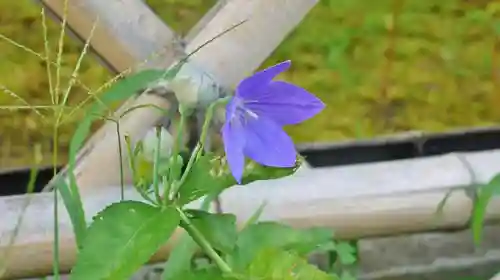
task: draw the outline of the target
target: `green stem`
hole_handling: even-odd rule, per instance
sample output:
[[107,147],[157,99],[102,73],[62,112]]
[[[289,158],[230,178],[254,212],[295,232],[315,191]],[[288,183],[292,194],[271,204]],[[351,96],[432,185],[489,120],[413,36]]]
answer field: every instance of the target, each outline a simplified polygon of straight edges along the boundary
[[186,231],[201,248],[215,263],[224,274],[232,274],[232,270],[228,264],[221,258],[210,244],[209,242],[197,228],[192,224],[187,216],[181,208],[177,208],[177,210],[183,223],[183,227]]
[[184,172],[181,177],[180,181],[175,183],[172,189],[174,198],[181,186],[182,186],[186,179],[195,162],[198,160],[202,153],[204,144],[206,141],[207,136],[209,127],[215,111],[215,109],[218,105],[225,104],[229,101],[231,97],[226,97],[220,99],[213,103],[208,107],[199,141],[191,154],[190,158],[187,164]]
[[[180,114],[180,121],[178,130],[173,145],[173,149],[172,149],[170,157],[174,160],[174,167],[177,163],[178,165],[177,159],[180,149],[181,146],[183,146],[183,134],[186,123],[186,117],[184,113],[184,108],[183,110],[181,106],[179,110]],[[178,176],[178,170],[173,169],[175,168],[170,168],[170,180],[173,182],[179,178],[175,178],[173,177]]]
[[172,198],[175,198],[180,188],[183,184],[187,177],[187,175],[192,168],[194,164],[195,160],[194,160],[201,151],[201,145],[197,144],[197,145],[191,155],[184,172],[182,175],[180,180],[172,182],[171,187],[170,194]]
[[165,205],[169,200],[170,198],[174,198],[176,195],[180,186],[177,180],[179,179],[177,177],[180,172],[177,168],[178,168],[180,164],[178,161],[178,156],[180,148],[183,144],[183,132],[186,124],[186,120],[185,109],[179,104],[180,122],[179,127],[174,142],[172,150],[170,157],[172,162],[170,162],[169,171],[169,179],[166,184],[168,187],[164,189],[164,196],[163,194]]
[[159,179],[160,175],[159,174],[160,156],[161,150],[160,152],[161,146],[161,127],[157,126],[159,127],[156,127],[157,144],[154,156],[155,154],[153,169],[153,187],[157,201],[160,205],[161,203],[161,198],[159,190]]
[[122,144],[120,128],[119,121],[118,119],[116,122],[116,129],[118,140],[119,157],[120,171],[120,200],[123,201],[124,199],[124,174],[123,161]]
[[[203,148],[206,142],[207,136],[211,121],[212,121],[215,110],[217,106],[225,104],[230,100],[231,96],[227,96],[229,97],[224,97],[213,103],[208,107],[201,133],[199,141],[199,143],[201,146],[201,148]],[[201,152],[198,156],[197,154],[196,160],[198,159],[201,154]]]
[[[53,273],[56,280],[60,280],[60,267],[59,263],[60,259],[59,248],[59,218],[58,207],[59,209],[58,202],[58,189],[54,188],[53,192],[54,204],[53,208],[54,222],[53,226],[54,228],[53,256],[54,257],[53,266]],[[53,145],[54,149],[52,161],[53,161],[53,171],[54,179],[57,175],[58,153],[58,128],[60,124],[56,123],[53,130]]]

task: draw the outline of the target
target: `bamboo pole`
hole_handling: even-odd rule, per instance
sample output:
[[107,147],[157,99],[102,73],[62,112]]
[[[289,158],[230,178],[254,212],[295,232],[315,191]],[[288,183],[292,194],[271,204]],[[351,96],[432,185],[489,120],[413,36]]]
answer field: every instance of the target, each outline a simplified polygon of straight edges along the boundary
[[[44,276],[52,274],[53,250],[53,226],[54,222],[53,209],[53,195],[49,193],[37,193],[37,194],[0,197],[0,210],[2,214],[2,219],[0,225],[0,264],[6,268],[3,275],[0,270],[0,279],[7,279]],[[75,262],[76,256],[75,241],[69,216],[64,208],[60,206],[60,265],[62,272],[68,272]],[[96,193],[88,195],[82,198],[86,216],[90,223],[91,218],[109,204],[120,200],[120,189],[117,185],[106,188],[99,189]],[[183,233],[180,228],[174,234],[170,242],[161,248],[150,261],[156,262],[165,259],[173,243]],[[125,199],[143,201],[133,188],[128,187],[125,192]],[[201,204],[199,200],[190,205],[197,209]],[[16,228],[20,217],[23,218],[19,228]],[[58,204],[63,205],[62,199]],[[8,244],[13,240],[13,244]]]
[[[191,51],[228,28],[247,20],[240,28],[217,40],[194,56],[190,65],[200,66],[215,77],[222,85],[231,86],[257,68],[262,62],[317,2],[317,0],[278,0],[271,2],[264,0],[233,0],[217,7],[219,11],[215,17],[206,18],[207,22],[187,46],[187,52]],[[118,70],[135,65],[151,54],[153,49],[157,50],[171,43],[172,38],[161,35],[169,34],[168,30],[141,1],[135,0],[124,1],[72,0],[68,8],[68,23],[74,32],[83,38],[87,36],[95,19],[99,19],[97,34],[102,34],[91,41],[91,46]],[[0,208],[3,213],[9,213],[0,224],[0,233],[3,238],[0,244],[0,252],[4,253],[9,249],[6,278],[50,274],[52,258],[52,213],[47,212],[54,206],[48,194],[35,194],[30,201],[17,238],[12,247],[8,246],[7,237],[13,233],[15,228],[13,223],[25,205],[27,196],[20,196],[0,198]],[[76,176],[79,187],[84,191],[82,196],[88,213],[94,213],[113,201],[118,200],[119,190],[107,186],[116,186],[119,181],[119,163],[115,127],[112,123],[100,129],[86,144],[77,160]],[[128,132],[132,139],[138,139],[155,123],[162,117],[156,110],[140,109],[129,115],[121,124],[123,132]],[[61,243],[62,270],[68,270],[74,262],[75,249],[69,220],[64,215],[61,221]],[[168,108],[169,103],[164,99],[149,95],[142,95],[126,104],[130,107],[142,103],[152,103]],[[62,15],[63,0],[43,0],[44,5],[50,8],[55,15]],[[167,67],[173,62],[165,57],[176,57],[167,52],[146,67]],[[166,250],[160,251],[159,256],[165,258]],[[113,56],[113,49],[122,55]],[[108,44],[113,47],[105,51]]]
[[[224,31],[246,20],[244,24],[208,45],[193,56],[190,63],[203,70],[189,74],[198,75],[211,74],[216,82],[225,86],[233,86],[241,79],[256,69],[317,2],[317,0],[276,0],[271,2],[263,0],[232,0],[215,7],[218,11],[215,16],[205,17],[206,23],[202,29],[198,24],[199,30],[187,45],[185,53],[189,53]],[[68,18],[68,22],[76,31],[80,25],[90,26],[96,17],[102,23],[102,27],[126,49],[132,58],[127,65],[132,66],[163,46],[171,44],[173,33],[139,0],[120,1],[72,0],[73,9],[87,11],[88,16],[78,21]],[[83,190],[120,183],[118,144],[115,125],[110,123],[101,128],[82,150],[75,171],[79,187]],[[128,133],[133,141],[139,139],[163,116],[156,110],[144,108],[128,115],[121,123],[123,133]],[[134,106],[138,103],[153,103],[168,108],[169,103],[159,97],[148,95],[142,95],[128,105]],[[62,12],[62,0],[42,0],[47,4],[52,3],[52,10]],[[159,62],[151,65],[167,67],[172,61],[160,55]],[[171,52],[166,52],[172,58]]]
[[[351,239],[374,236],[392,235],[433,230],[466,228],[469,224],[473,202],[467,191],[477,183],[486,183],[499,171],[500,161],[500,150],[482,152],[457,154],[415,159],[355,165],[331,168],[314,168],[280,181],[266,181],[247,186],[238,186],[227,190],[219,197],[222,209],[226,212],[235,213],[241,222],[249,218],[255,209],[265,202],[266,206],[261,216],[261,220],[278,220],[297,227],[325,226],[334,229],[337,237]],[[496,198],[489,205],[486,215],[488,220],[493,222],[500,220],[500,199]],[[439,205],[452,189],[442,211],[438,211]]]
[[[174,32],[159,19],[143,2],[138,0],[122,1],[71,0],[67,2],[66,18],[68,29],[83,42],[90,36],[93,25],[97,22],[90,44],[94,53],[115,73],[121,73],[141,64],[136,70],[144,68],[165,68],[183,54],[179,41]],[[91,185],[98,186],[110,184],[117,184],[119,180],[119,165],[118,140],[115,123],[108,122],[90,138],[77,156],[75,172],[79,186]],[[122,136],[128,131],[133,141],[140,139],[163,115],[157,110],[146,109],[137,109],[121,119]],[[129,108],[143,104],[153,104],[168,109],[171,104],[165,99],[155,95],[144,94],[135,97],[125,102],[115,115],[118,115]],[[39,0],[46,9],[60,21],[64,17],[64,8],[65,0]],[[58,176],[67,176],[67,167],[60,172]],[[126,171],[124,178],[130,182],[130,174]],[[52,180],[47,189],[52,189]],[[101,172],[104,165],[107,172]],[[82,177],[82,173],[89,174]]]
[[[331,168],[306,168],[289,177],[271,181],[259,181],[246,186],[236,186],[223,193],[221,197],[222,212],[235,214],[240,225],[263,203],[267,202],[260,220],[276,220],[299,228],[303,227],[320,226],[334,229],[338,238],[354,239],[375,236],[395,235],[404,233],[467,228],[473,201],[465,194],[464,189],[476,183],[489,181],[497,172],[500,161],[500,150],[439,156],[417,159],[355,165]],[[27,209],[18,235],[10,250],[6,278],[43,275],[51,273],[53,227],[52,200],[49,193],[33,194],[32,200]],[[28,196],[0,197],[0,211],[2,218],[0,225],[0,253],[6,253],[8,236],[15,230],[16,221],[25,205]],[[119,199],[119,187],[108,187],[89,194],[83,198],[86,212],[89,217],[112,202]],[[61,250],[62,270],[68,271],[75,262],[75,251],[70,222],[66,213],[62,213],[60,223],[62,242]],[[498,222],[500,218],[500,198],[496,197],[490,202],[485,218],[487,222]],[[164,260],[168,255],[171,242],[155,255],[154,261]],[[437,214],[438,205],[450,190],[456,190],[450,196],[441,213]],[[125,193],[128,199],[139,198],[130,189]],[[465,159],[471,169],[471,174],[461,158]],[[473,173],[477,181],[472,181]]]
[[[67,28],[75,35],[77,40],[84,42],[90,37],[93,24],[97,22],[91,41],[92,52],[105,61],[111,67],[111,71],[119,73],[148,60],[146,67],[163,68],[169,65],[182,54],[179,39],[173,30],[157,17],[153,11],[142,1],[137,0],[119,1],[79,0],[36,0],[47,10],[51,12],[55,19],[61,22],[64,17],[64,6],[67,1],[67,10],[66,14]],[[154,53],[159,55],[153,57]]]

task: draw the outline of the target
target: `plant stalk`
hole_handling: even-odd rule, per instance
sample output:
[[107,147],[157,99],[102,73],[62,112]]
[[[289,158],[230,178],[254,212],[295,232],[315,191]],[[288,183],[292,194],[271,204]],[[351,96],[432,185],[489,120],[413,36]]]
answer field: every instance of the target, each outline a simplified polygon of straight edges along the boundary
[[[59,209],[58,202],[58,188],[56,187],[53,191],[54,207],[53,205],[54,225],[53,223],[54,230],[53,253],[53,274],[55,280],[60,280],[60,265],[59,238],[59,218],[58,207]],[[53,159],[52,157],[53,165],[53,173],[54,179],[57,175],[58,151],[58,133],[59,123],[55,123],[53,131]]]
[[178,207],[177,210],[179,212],[181,220],[184,226],[183,227],[186,231],[201,248],[208,256],[219,268],[224,274],[232,274],[232,270],[230,266],[222,259],[204,236],[191,222],[185,213],[182,209]]
[[159,174],[158,175],[159,171],[161,148],[161,127],[157,126],[159,127],[155,127],[155,132],[157,139],[157,144],[154,155],[153,176],[153,190],[154,190],[158,205],[159,204],[161,204],[161,197],[159,189],[159,179],[160,175]]
[[218,100],[214,102],[208,107],[199,141],[191,154],[190,158],[187,164],[184,172],[181,177],[180,181],[176,182],[171,190],[174,198],[185,181],[195,162],[198,160],[202,153],[204,145],[206,141],[208,130],[216,108],[218,105],[225,104],[229,101],[231,97],[226,97]]

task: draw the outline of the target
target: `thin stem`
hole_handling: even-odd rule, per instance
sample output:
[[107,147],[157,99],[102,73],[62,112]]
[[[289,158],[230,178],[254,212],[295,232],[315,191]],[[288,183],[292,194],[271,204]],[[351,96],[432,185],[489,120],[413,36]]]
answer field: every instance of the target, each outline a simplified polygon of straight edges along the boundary
[[121,134],[120,129],[119,121],[120,120],[116,121],[116,129],[118,140],[119,157],[120,171],[120,200],[123,201],[124,199],[124,175],[123,158]]
[[[173,147],[170,158],[173,160],[173,167],[177,167],[178,163],[178,156],[181,145],[182,147],[183,139],[183,134],[185,126],[186,121],[186,117],[183,109],[181,106],[179,110],[180,112],[180,122],[178,130],[176,136],[176,138],[173,144]],[[178,176],[179,172],[178,172],[177,168],[173,168],[172,169],[172,164],[169,169],[169,178],[172,183],[178,180],[178,178],[173,178],[177,176]]]
[[[56,59],[57,68],[56,66],[55,100],[55,104],[59,104],[59,97],[61,91],[60,86],[60,79],[61,77],[60,72],[61,68],[62,58],[64,44],[65,32],[67,23],[68,5],[68,1],[70,0],[67,0],[63,1],[63,16],[61,24],[61,31],[59,35],[58,47],[58,51]],[[46,63],[49,64],[49,62]]]
[[[17,106],[11,106],[13,105],[7,106],[0,106],[0,108],[9,108],[12,110],[13,108],[17,109],[21,108],[25,108],[29,109],[34,112],[38,115],[43,119],[45,119],[45,116],[38,109],[39,106],[35,106],[31,105],[28,101],[17,94],[13,91],[1,84],[0,85],[0,90],[23,103],[25,105]],[[52,109],[54,106],[49,105]]]
[[168,176],[164,175],[162,177],[163,194],[162,198],[163,202],[162,206],[167,206],[170,201],[170,197],[169,196],[171,189],[172,186],[169,181]]
[[[137,191],[145,200],[151,202],[154,206],[157,202],[155,201],[149,197],[145,191],[137,184],[137,172],[135,164],[136,164],[136,156],[132,148],[130,137],[127,135],[124,136],[128,155],[128,164],[132,174],[133,184],[134,187]],[[139,145],[140,142],[136,144]]]
[[201,248],[215,263],[224,274],[232,274],[232,270],[230,266],[221,258],[210,244],[203,234],[192,224],[187,216],[181,208],[177,208],[178,213],[179,212],[181,220],[183,223],[183,227],[186,231]]
[[[53,209],[54,221],[53,228],[54,226],[54,232],[53,255],[54,259],[53,264],[53,272],[55,280],[59,280],[60,278],[59,271],[60,273],[60,266],[59,261],[60,263],[59,242],[59,229],[58,224],[59,226],[58,203],[58,190],[56,187],[53,191],[54,205]],[[57,175],[58,151],[58,129],[59,125],[56,123],[53,130],[53,145],[54,149],[53,156],[53,173],[54,179]]]
[[197,156],[197,154],[201,152],[202,148],[201,145],[198,144],[193,151],[187,164],[184,172],[181,177],[182,178],[178,181],[174,181],[171,183],[171,187],[170,198],[175,198],[180,188],[183,184],[186,179],[189,172],[192,168],[194,164],[195,160],[194,160]]
[[180,117],[180,121],[179,126],[176,137],[176,141],[174,143],[172,154],[176,156],[179,152],[180,148],[183,144],[184,140],[183,134],[186,124],[186,115],[183,108],[181,106],[179,111],[181,112]]
[[156,130],[157,142],[157,146],[156,146],[154,162],[153,169],[153,188],[157,199],[157,203],[161,204],[161,198],[159,190],[159,174],[160,156],[161,150],[160,152],[161,146],[161,127],[158,126],[154,129]]
[[222,98],[211,104],[207,110],[207,111],[202,128],[202,129],[199,141],[202,147],[205,145],[209,128],[210,128],[210,124],[213,118],[214,113],[217,106],[227,104],[232,97],[231,96],[227,96],[227,97]]
[[186,179],[189,172],[192,168],[194,164],[197,161],[194,159],[197,159],[199,154],[201,154],[202,150],[202,146],[201,144],[197,144],[197,145],[194,149],[187,164],[184,172],[183,175],[182,175],[178,185],[181,186],[184,182]]
[[[93,24],[92,28],[88,37],[84,45],[84,47],[78,59],[71,75],[71,77],[69,83],[65,92],[63,96],[63,99],[60,104],[65,106],[67,104],[68,100],[71,90],[76,83],[78,77],[78,73],[84,58],[87,53],[88,49],[90,45],[90,41],[93,36],[95,29],[97,25],[97,19]],[[61,110],[58,117],[59,121],[63,116],[63,111]],[[61,48],[62,50],[62,45]]]
[[[49,92],[51,97],[51,101],[53,105],[57,105],[57,103],[55,95],[56,94],[54,88],[52,77],[50,58],[50,48],[49,44],[48,37],[47,38],[48,31],[46,23],[45,11],[43,8],[41,12],[42,20],[42,24],[44,40],[44,45],[45,57],[43,58],[46,63],[46,69],[49,87]],[[57,63],[54,63],[56,67],[57,67]]]
[[193,151],[187,164],[184,172],[181,177],[180,181],[173,183],[172,192],[172,197],[175,197],[180,188],[186,180],[188,175],[194,164],[199,158],[203,150],[203,146],[206,140],[207,135],[211,120],[212,120],[215,109],[218,105],[225,104],[229,101],[231,97],[226,97],[218,100],[210,105],[207,111],[199,140]]

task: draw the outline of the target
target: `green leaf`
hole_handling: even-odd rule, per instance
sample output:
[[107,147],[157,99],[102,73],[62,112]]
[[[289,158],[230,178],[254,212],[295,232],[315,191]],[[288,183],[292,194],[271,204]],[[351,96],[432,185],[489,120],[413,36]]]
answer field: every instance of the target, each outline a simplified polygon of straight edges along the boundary
[[341,264],[343,265],[347,265],[354,264],[356,261],[356,248],[347,242],[338,242],[335,247],[335,251],[336,251]]
[[[179,277],[181,278],[189,272],[191,268],[191,261],[196,252],[198,246],[191,237],[184,232],[180,240],[175,246],[171,252],[168,259],[165,264],[162,275],[162,280],[171,280],[176,279]],[[200,209],[206,211],[209,209],[214,197],[206,197]]]
[[335,280],[340,278],[333,275],[329,275],[319,269],[315,265],[308,264],[307,260],[293,253],[273,248],[266,248],[258,252],[253,261],[246,270],[246,274],[252,279],[252,277],[261,277],[258,279],[269,280]]
[[300,229],[295,229],[289,226],[273,222],[260,222],[256,224],[250,225],[245,229],[241,231],[238,237],[235,250],[228,258],[233,266],[238,267],[244,267],[253,259],[257,253],[264,248],[277,248],[289,250],[297,253],[300,255],[306,255],[321,247],[324,243],[329,243],[333,237],[333,232],[327,229],[320,228]]
[[[155,175],[154,164],[155,163],[146,158],[141,154],[138,155],[133,157],[131,156],[129,157],[130,161],[129,165],[133,166],[133,175],[134,186],[143,190],[147,191],[151,189],[153,185],[154,180],[154,176],[166,176],[170,174],[170,171],[174,170],[173,174],[176,176],[176,172],[180,172],[183,163],[183,159],[180,155],[168,157],[161,157],[158,162],[158,171],[156,175]],[[168,181],[173,181],[170,177]]]
[[205,256],[206,257],[198,257],[193,259],[193,266],[195,270],[208,269],[214,268],[218,266],[216,264],[212,262],[210,258]]
[[[236,181],[231,174],[225,158],[211,154],[207,154],[200,157],[198,161],[194,163],[184,183],[180,188],[179,193],[180,197],[179,202],[183,205],[202,197],[210,193],[223,191],[223,190],[236,185]],[[263,180],[276,179],[288,176],[294,174],[303,162],[303,158],[298,158],[295,168],[280,168],[263,166],[251,161],[246,164],[242,180],[242,186],[256,181]]]
[[[277,179],[285,177],[292,175],[296,172],[303,162],[303,158],[299,157],[298,156],[297,161],[295,166],[291,168],[281,168],[275,167],[263,166],[253,161],[249,161],[245,166],[245,168],[242,180],[242,186],[256,181],[265,180]],[[232,185],[237,184],[232,176],[233,175],[228,174],[227,180],[231,182]],[[227,166],[227,171],[229,174],[229,169]]]
[[340,280],[357,280],[357,278],[348,271],[343,271],[341,275]]
[[196,227],[205,237],[214,248],[228,255],[234,248],[238,236],[236,224],[236,217],[232,214],[213,214],[205,211],[197,210],[188,210],[185,212],[189,215],[192,225]]
[[72,188],[60,177],[56,179],[55,185],[56,189],[61,195],[62,199],[71,221],[76,242],[77,248],[80,249],[83,245],[83,241],[85,237],[87,231],[87,227],[85,215],[83,205],[79,193],[78,188],[75,186]]
[[210,268],[212,269],[207,269],[192,271],[186,271],[184,274],[172,279],[173,280],[228,280],[233,279],[235,278],[224,277],[219,270],[215,268]]
[[489,201],[491,200],[493,196],[500,194],[500,173],[497,174],[485,185],[480,186],[480,188],[476,190],[477,197],[473,206],[472,214],[471,227],[474,242],[477,246],[481,243],[483,226],[486,213]]
[[242,229],[246,229],[249,226],[257,223],[264,210],[264,209],[267,204],[266,202],[263,202],[258,208],[252,215],[245,223],[242,228]]
[[79,150],[83,145],[90,131],[92,123],[102,115],[108,107],[110,105],[116,102],[125,100],[131,97],[140,90],[147,87],[148,85],[164,76],[165,71],[161,70],[146,70],[136,73],[114,83],[106,92],[99,96],[99,101],[95,101],[86,112],[86,115],[80,123],[75,132],[70,143],[69,159],[74,161]]
[[224,189],[225,185],[221,183],[221,181],[210,173],[213,158],[209,156],[201,156],[198,161],[194,163],[186,178],[183,185],[179,188],[179,203],[183,205],[202,197],[208,194],[208,193],[217,191],[219,189]]
[[[74,170],[76,166],[76,159],[78,154],[91,130],[92,123],[101,116],[110,105],[116,102],[126,100],[135,94],[140,90],[147,87],[151,83],[166,76],[171,76],[163,70],[145,70],[129,76],[113,84],[106,92],[99,96],[99,100],[93,103],[86,112],[85,116],[80,122],[74,133],[70,142],[68,157],[69,157],[68,168],[68,174],[71,190],[73,192],[77,189],[77,185]],[[74,197],[80,194],[74,193]]]
[[77,262],[71,274],[70,280],[87,280],[91,279],[122,280],[128,279],[167,241],[179,224],[180,220],[179,214],[175,208],[169,207],[162,209],[144,203],[133,201],[124,201],[111,205],[97,215],[89,228],[81,250],[78,255]]
[[177,279],[188,273],[191,267],[191,261],[198,247],[198,246],[191,237],[187,234],[183,234],[180,240],[175,246],[172,251],[164,267],[162,275],[162,280],[172,280]]
[[140,156],[137,156],[134,160],[135,167],[135,172],[133,180],[134,180],[134,184],[135,186],[145,190],[149,189],[152,185],[153,181],[153,167],[154,167],[153,163]]
[[223,277],[220,273],[212,271],[208,271],[208,272],[203,271],[201,272],[192,272],[188,273],[177,280],[221,280],[228,279]]

